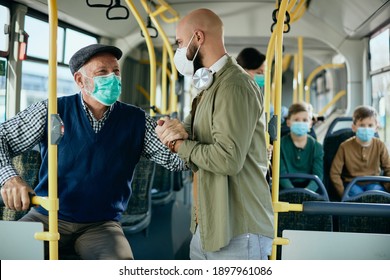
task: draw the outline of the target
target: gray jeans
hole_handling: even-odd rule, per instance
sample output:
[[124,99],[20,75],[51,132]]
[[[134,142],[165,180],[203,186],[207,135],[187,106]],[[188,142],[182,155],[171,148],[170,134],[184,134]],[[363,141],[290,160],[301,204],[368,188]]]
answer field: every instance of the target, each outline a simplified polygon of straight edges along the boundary
[[[94,260],[101,259],[109,260],[128,259],[133,259],[133,253],[127,240],[119,223],[115,221],[109,221],[93,223],[74,223],[61,220],[58,220],[58,230],[60,234],[60,239],[58,244],[59,250],[59,259],[83,259]],[[46,231],[48,230],[48,216],[43,215],[34,209],[33,208],[19,221],[29,221],[42,222]],[[45,242],[45,258],[48,258],[48,242]]]
[[268,260],[268,256],[271,254],[273,239],[262,235],[252,234],[248,233],[246,234],[240,235],[230,240],[230,243],[226,246],[215,252],[207,252],[203,250],[200,238],[199,227],[197,227],[191,241],[190,246],[190,259],[193,260]]

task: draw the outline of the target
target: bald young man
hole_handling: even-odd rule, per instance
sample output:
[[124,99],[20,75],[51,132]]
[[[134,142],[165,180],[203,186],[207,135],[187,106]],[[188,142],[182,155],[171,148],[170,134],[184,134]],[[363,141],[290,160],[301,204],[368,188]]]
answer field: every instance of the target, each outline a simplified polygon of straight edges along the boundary
[[194,85],[200,89],[198,96],[194,99],[191,113],[182,123],[176,119],[165,118],[155,129],[161,141],[186,162],[197,175],[197,183],[194,187],[194,196],[191,229],[193,236],[190,246],[190,259],[267,259],[270,253],[274,234],[273,223],[273,212],[269,187],[266,181],[267,156],[263,115],[263,101],[258,87],[255,83],[226,51],[223,36],[223,23],[215,13],[206,9],[198,9],[190,13],[179,22],[176,32],[176,41],[178,45],[174,60],[177,70],[183,75],[193,77]]

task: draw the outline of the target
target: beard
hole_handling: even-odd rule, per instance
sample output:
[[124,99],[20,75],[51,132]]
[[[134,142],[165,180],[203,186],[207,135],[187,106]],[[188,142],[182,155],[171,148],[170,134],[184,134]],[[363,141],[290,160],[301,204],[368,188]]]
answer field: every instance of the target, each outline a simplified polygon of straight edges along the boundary
[[204,67],[203,63],[202,62],[202,56],[200,52],[200,48],[195,58],[194,57],[197,51],[199,46],[194,46],[196,45],[191,44],[188,49],[189,49],[189,53],[191,58],[188,59],[193,60],[194,72],[194,73],[199,69]]

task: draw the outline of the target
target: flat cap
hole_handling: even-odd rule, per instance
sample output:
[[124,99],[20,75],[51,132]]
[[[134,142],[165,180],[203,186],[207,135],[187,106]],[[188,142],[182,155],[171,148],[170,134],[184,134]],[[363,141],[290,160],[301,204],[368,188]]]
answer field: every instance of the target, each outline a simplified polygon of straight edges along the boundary
[[72,74],[73,76],[75,72],[76,72],[90,59],[94,56],[99,53],[110,53],[115,56],[118,60],[120,59],[122,55],[122,51],[118,48],[114,46],[99,44],[93,44],[88,46],[87,46],[77,51],[71,58],[69,62],[69,67]]

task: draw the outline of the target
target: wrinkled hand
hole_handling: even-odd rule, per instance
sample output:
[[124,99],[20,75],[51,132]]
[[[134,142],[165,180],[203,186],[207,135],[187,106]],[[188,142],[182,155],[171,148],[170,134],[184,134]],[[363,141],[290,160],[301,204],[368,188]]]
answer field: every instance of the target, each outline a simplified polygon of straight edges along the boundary
[[161,119],[157,121],[157,126],[155,129],[157,135],[162,143],[167,146],[170,141],[181,139],[188,139],[188,134],[185,130],[183,124],[177,119],[171,119],[168,117],[163,118],[165,119]]
[[28,210],[30,206],[30,200],[29,193],[34,193],[33,189],[20,177],[16,176],[9,179],[5,183],[1,189],[1,195],[3,199],[5,206],[10,209],[19,211],[24,210]]

